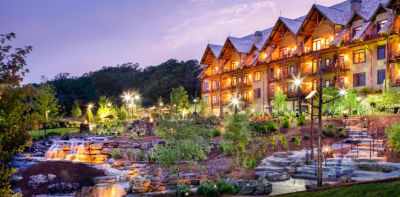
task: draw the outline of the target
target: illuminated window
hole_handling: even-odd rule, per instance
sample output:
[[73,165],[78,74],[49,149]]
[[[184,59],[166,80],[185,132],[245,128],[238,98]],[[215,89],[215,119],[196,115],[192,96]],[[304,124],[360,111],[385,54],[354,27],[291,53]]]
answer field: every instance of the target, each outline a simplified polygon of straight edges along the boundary
[[249,85],[250,84],[249,81],[249,75],[245,75],[244,78],[244,84]]
[[320,38],[316,39],[314,39],[313,42],[313,51],[316,51],[321,49],[321,46],[322,42]]
[[274,69],[272,67],[270,70],[270,79],[274,79],[275,77],[274,73]]
[[325,58],[325,67],[330,67],[331,65],[331,61],[328,57],[326,60]]
[[254,81],[256,82],[261,80],[261,72],[256,72],[254,75]]
[[325,41],[325,46],[329,46],[332,40],[330,38],[326,38]]
[[378,32],[385,26],[388,21],[387,19],[383,20],[382,20],[378,22],[377,23],[377,32]]
[[217,90],[219,87],[219,82],[217,81],[212,81],[212,88],[213,90]]
[[289,74],[294,75],[295,73],[295,67],[294,66],[290,66],[289,69]]
[[244,95],[244,100],[249,100],[250,98],[249,92],[245,92]]
[[361,29],[361,27],[356,27],[354,29],[353,27],[352,33],[353,38]]
[[288,49],[286,48],[281,48],[280,51],[280,58],[285,58],[289,56],[288,53]]
[[362,63],[366,61],[365,56],[365,50],[356,50],[358,51],[354,51],[353,54],[353,62],[356,63]]
[[207,95],[205,95],[204,98],[205,103],[208,104],[209,104],[209,96]]
[[212,96],[212,102],[215,106],[215,104],[219,104],[220,100],[219,96]]
[[233,87],[237,85],[237,78],[235,77],[233,77],[231,83]]
[[231,70],[236,70],[238,65],[238,62],[234,61],[232,61],[231,64]]

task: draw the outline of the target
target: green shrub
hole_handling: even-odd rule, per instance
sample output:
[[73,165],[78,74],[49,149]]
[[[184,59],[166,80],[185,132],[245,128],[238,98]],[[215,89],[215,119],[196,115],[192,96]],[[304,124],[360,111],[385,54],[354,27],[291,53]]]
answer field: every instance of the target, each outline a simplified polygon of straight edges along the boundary
[[302,137],[296,136],[291,138],[291,142],[297,147],[301,147],[301,140],[302,142],[301,138]]
[[120,149],[118,148],[112,150],[112,156],[111,154],[112,158],[117,159],[121,159],[123,156]]
[[275,122],[271,120],[267,121],[265,126],[267,131],[272,132],[274,132],[278,130],[278,128]]
[[62,170],[59,175],[63,180],[64,181],[70,181],[71,180],[71,176],[69,172],[66,170]]
[[133,154],[132,150],[128,149],[126,153],[126,158],[129,160],[131,160],[133,156]]
[[270,139],[270,145],[272,150],[276,150],[277,144],[276,139],[274,134],[271,134]]
[[221,130],[218,128],[214,128],[214,130],[213,128],[211,132],[212,136],[212,137],[216,137],[221,136]]
[[288,116],[283,116],[285,117],[281,120],[280,124],[283,126],[281,127],[288,128],[290,127],[290,120]]
[[307,134],[306,133],[303,137],[303,140],[307,141],[310,140],[310,136]]
[[250,154],[250,156],[251,157],[247,158],[245,165],[246,163],[245,167],[248,169],[254,169],[256,166],[256,161],[254,157],[254,154]]
[[333,137],[335,136],[334,125],[332,123],[328,123],[326,127],[327,128],[322,129],[322,136],[325,137]]
[[306,121],[305,119],[305,115],[301,114],[303,115],[299,115],[297,118],[297,125],[300,126],[305,125]]
[[237,191],[234,185],[222,179],[219,179],[217,183],[217,187],[220,194],[235,194]]
[[287,150],[288,148],[288,142],[286,136],[283,134],[279,133],[278,136],[278,138],[281,143],[281,144],[284,148],[285,149]]
[[230,156],[233,150],[233,147],[230,146],[230,144],[221,142],[219,148],[220,146],[220,150],[229,156]]
[[263,155],[262,151],[258,151],[257,154],[257,161],[261,161],[263,159]]
[[184,184],[185,185],[179,185],[178,190],[176,192],[176,196],[178,197],[182,197],[189,196],[191,192],[191,191],[188,185]]
[[388,139],[388,143],[389,147],[391,147],[395,152],[400,153],[400,122],[398,123],[392,124],[392,125],[384,131],[387,133]]
[[207,180],[203,182],[202,182],[200,186],[199,186],[197,190],[197,194],[201,195],[214,197],[215,196],[219,196],[220,194],[218,190],[217,186],[213,180]]
[[260,133],[258,132],[265,133],[267,132],[267,128],[265,126],[263,122],[257,121],[251,121],[249,124],[250,130],[253,132]]
[[266,152],[264,153],[267,154],[267,140],[268,139],[264,138],[262,140],[262,151]]

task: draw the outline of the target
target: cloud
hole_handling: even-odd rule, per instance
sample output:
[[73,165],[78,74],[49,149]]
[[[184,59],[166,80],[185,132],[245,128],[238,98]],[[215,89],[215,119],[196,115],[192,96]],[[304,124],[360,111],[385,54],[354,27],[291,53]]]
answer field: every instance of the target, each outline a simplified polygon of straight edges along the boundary
[[[205,45],[209,38],[216,40],[220,38],[228,36],[231,32],[235,34],[231,36],[242,37],[257,30],[261,30],[267,28],[269,24],[277,18],[272,16],[277,15],[276,3],[272,1],[259,0],[254,2],[237,4],[211,11],[209,11],[197,17],[191,17],[181,21],[176,25],[170,28],[166,31],[165,35],[161,37],[161,43],[166,47],[173,49],[181,48],[192,43],[204,42]],[[207,1],[205,0],[189,0],[194,2],[203,1]]]

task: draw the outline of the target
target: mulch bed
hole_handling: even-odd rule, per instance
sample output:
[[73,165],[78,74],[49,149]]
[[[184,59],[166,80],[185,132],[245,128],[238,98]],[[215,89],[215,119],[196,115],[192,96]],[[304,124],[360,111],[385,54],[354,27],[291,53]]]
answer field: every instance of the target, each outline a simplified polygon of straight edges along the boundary
[[[44,194],[48,193],[47,186],[51,184],[62,182],[74,183],[78,183],[82,185],[85,181],[90,180],[95,177],[101,176],[105,175],[103,171],[93,168],[81,163],[75,163],[59,161],[44,161],[46,162],[41,162],[36,165],[30,167],[24,171],[22,175],[23,179],[17,183],[17,186],[21,188],[23,196],[30,196],[40,194]],[[29,177],[33,175],[37,175],[41,174],[45,175],[50,174],[56,175],[56,178],[52,181],[46,184],[40,186],[35,190],[31,189],[28,185]]]

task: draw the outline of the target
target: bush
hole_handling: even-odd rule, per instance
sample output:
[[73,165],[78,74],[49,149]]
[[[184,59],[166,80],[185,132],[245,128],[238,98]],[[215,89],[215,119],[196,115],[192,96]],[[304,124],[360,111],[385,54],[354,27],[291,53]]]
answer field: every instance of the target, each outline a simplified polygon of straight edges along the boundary
[[221,132],[219,128],[214,128],[216,129],[212,129],[211,132],[212,137],[216,137],[221,136]]
[[285,128],[289,128],[290,124],[290,120],[288,116],[284,116],[284,118],[282,119],[280,124]]
[[339,137],[341,138],[345,138],[347,135],[344,129],[345,128],[340,127],[338,129],[337,127],[337,132]]
[[385,130],[385,133],[386,131],[388,137],[388,141],[389,147],[391,147],[395,152],[400,153],[400,122],[398,123],[392,124],[390,127]]
[[267,131],[267,129],[263,122],[259,121],[251,121],[249,124],[250,130],[253,132],[257,132],[257,133],[261,132],[262,133],[266,133]]
[[299,115],[297,118],[297,125],[300,126],[305,125],[306,121],[305,120],[305,115]]
[[247,160],[245,162],[246,165],[244,166],[248,169],[254,169],[256,166],[256,161],[254,157],[254,154],[251,154],[249,158],[247,158]]
[[258,151],[257,154],[257,161],[261,161],[263,158],[263,156],[262,151]]
[[279,135],[278,133],[278,138],[280,141],[282,146],[287,150],[288,148],[288,143],[287,139],[285,135],[280,133]]
[[144,150],[140,150],[140,151],[136,153],[135,158],[137,161],[144,161],[146,156],[146,154]]
[[217,183],[217,187],[220,194],[235,194],[237,191],[234,185],[224,180],[220,179],[219,179]]
[[112,158],[117,159],[121,159],[123,157],[121,152],[119,148],[114,149],[112,151],[112,156],[111,154]]
[[291,141],[296,147],[301,147],[301,141],[302,141],[300,137],[298,136],[294,137],[293,138],[292,136]]
[[306,133],[303,137],[303,140],[307,140],[306,141],[310,140],[310,136],[307,134]]
[[331,123],[329,123],[326,128],[322,129],[322,133],[323,137],[334,137],[335,135],[334,129],[334,125]]
[[127,150],[126,154],[126,158],[129,160],[131,160],[133,156],[133,154],[132,150],[128,149],[130,150]]
[[273,133],[270,137],[270,145],[272,150],[275,150],[277,146],[277,142],[276,141],[275,136]]
[[179,197],[189,196],[191,192],[191,191],[188,185],[184,184],[185,185],[179,185],[178,190],[176,192],[176,196]]
[[272,132],[274,132],[278,130],[278,128],[275,122],[271,120],[267,121],[265,126],[267,131]]
[[59,175],[63,180],[64,181],[70,181],[71,180],[71,176],[69,172],[66,170],[62,170]]
[[213,196],[218,196],[220,195],[218,190],[217,186],[213,180],[206,180],[199,186],[197,190],[197,194],[206,196],[210,196],[215,197]]

